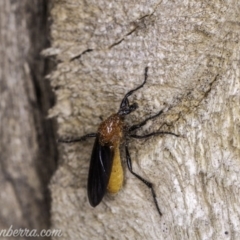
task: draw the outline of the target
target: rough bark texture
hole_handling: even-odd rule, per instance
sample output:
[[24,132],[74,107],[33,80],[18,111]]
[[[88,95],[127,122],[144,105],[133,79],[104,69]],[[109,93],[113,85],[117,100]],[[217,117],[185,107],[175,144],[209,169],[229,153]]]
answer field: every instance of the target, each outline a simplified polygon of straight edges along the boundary
[[[27,1],[29,0],[15,1],[0,1],[0,53],[1,51],[0,66],[0,187],[1,191],[0,196],[0,229],[8,229],[12,224],[12,229],[26,228],[30,230],[34,229],[41,230],[50,228],[50,196],[48,188],[48,183],[56,165],[57,154],[53,128],[53,121],[47,118],[48,110],[54,103],[54,99],[49,83],[45,78],[50,66],[49,62],[40,56],[40,52],[49,46],[48,37],[48,1],[41,0]],[[6,239],[16,239],[16,237],[11,238]]]
[[140,84],[143,80],[144,67],[149,66],[149,79],[145,86],[129,100],[138,102],[140,107],[133,115],[128,117],[129,123],[141,121],[147,115],[156,113],[161,109],[166,110],[162,116],[148,124],[139,134],[160,129],[171,131],[180,134],[179,138],[167,135],[150,139],[146,141],[132,141],[130,147],[134,170],[154,183],[158,201],[164,216],[160,218],[155,208],[149,189],[127,171],[126,165],[124,189],[114,196],[106,195],[101,204],[94,209],[90,207],[87,199],[86,184],[92,141],[67,145],[61,145],[63,160],[51,184],[52,198],[52,213],[53,227],[62,229],[65,239],[214,239],[240,239],[240,202],[239,198],[240,174],[240,110],[239,105],[240,89],[239,76],[240,44],[239,40],[240,4],[238,0],[216,1],[206,1],[200,0],[180,1],[105,1],[59,0],[54,2],[51,13],[53,24],[51,29],[52,39],[52,48],[45,51],[45,55],[55,55],[60,62],[51,76],[52,84],[56,90],[58,100],[50,115],[58,117],[60,136],[78,136],[95,131],[100,122],[118,109],[121,99],[126,92]]

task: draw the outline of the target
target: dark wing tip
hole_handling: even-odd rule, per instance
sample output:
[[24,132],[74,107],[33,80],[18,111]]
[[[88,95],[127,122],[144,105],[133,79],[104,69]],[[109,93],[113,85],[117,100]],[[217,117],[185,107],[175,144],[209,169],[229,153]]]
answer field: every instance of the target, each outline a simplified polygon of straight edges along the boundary
[[95,194],[97,193],[89,194],[89,193],[88,191],[88,196],[89,202],[92,207],[96,207],[101,201],[104,195],[101,197],[98,195]]

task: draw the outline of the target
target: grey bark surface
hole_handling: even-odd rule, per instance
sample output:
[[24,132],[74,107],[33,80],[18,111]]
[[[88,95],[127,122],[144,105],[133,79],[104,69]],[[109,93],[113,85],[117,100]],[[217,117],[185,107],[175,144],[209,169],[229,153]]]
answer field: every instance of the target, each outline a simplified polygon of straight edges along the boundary
[[[50,196],[48,188],[48,183],[53,172],[56,167],[57,151],[54,135],[53,120],[47,119],[48,110],[54,103],[54,97],[51,91],[50,85],[45,76],[49,70],[51,64],[40,56],[40,52],[49,46],[48,37],[48,5],[47,1],[42,0],[26,1],[13,1],[5,0],[0,2],[0,50],[1,54],[0,65],[0,187],[1,191],[0,196],[0,230],[16,229],[41,230],[50,228]],[[20,239],[36,239],[36,237],[31,238],[25,235]],[[16,239],[16,237],[12,236],[5,239]],[[1,239],[4,239],[1,234]]]
[[52,47],[43,52],[48,56],[54,55],[59,61],[57,68],[50,76],[52,85],[56,90],[57,103],[51,111],[50,116],[57,116],[60,136],[79,136],[96,131],[99,123],[113,113],[117,111],[122,98],[126,92],[142,83],[144,68],[149,65],[149,76],[147,84],[129,100],[138,102],[140,108],[126,120],[130,125],[164,108],[164,113],[157,119],[149,123],[139,134],[161,129],[182,135],[178,138],[167,135],[150,139],[146,141],[132,141],[129,146],[134,170],[154,184],[158,200],[163,216],[160,218],[156,210],[149,189],[127,171],[124,152],[122,156],[125,173],[125,181],[123,189],[116,195],[107,194],[100,205],[95,208],[90,207],[87,198],[86,186],[89,162],[93,140],[80,143],[60,145],[62,162],[51,183],[52,203],[52,227],[62,229],[65,239],[214,239],[240,239],[240,202],[239,197],[240,177],[240,113],[239,102],[240,98],[239,65],[240,4],[238,0],[216,1],[124,1],[99,1],[66,0],[54,2],[51,14],[53,21],[51,29],[52,39]]

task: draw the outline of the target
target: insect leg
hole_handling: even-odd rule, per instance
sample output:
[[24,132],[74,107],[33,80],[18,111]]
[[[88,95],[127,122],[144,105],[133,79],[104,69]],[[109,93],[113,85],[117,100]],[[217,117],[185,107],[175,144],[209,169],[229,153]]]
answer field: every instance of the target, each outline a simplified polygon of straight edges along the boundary
[[146,67],[145,70],[144,77],[144,81],[141,85],[134,89],[129,91],[124,97],[120,105],[120,109],[126,107],[124,106],[128,106],[129,105],[128,98],[128,97],[134,93],[136,91],[144,86],[146,82],[148,75],[147,76],[148,71],[148,67]]
[[69,143],[81,141],[87,140],[85,139],[92,137],[96,137],[97,135],[97,133],[90,133],[83,136],[74,138],[60,138],[59,137],[58,142]]
[[131,132],[129,131],[133,131],[145,125],[147,122],[148,121],[157,117],[163,113],[163,110],[160,111],[156,114],[145,119],[145,120],[138,124],[131,126],[128,131]]
[[129,153],[128,146],[126,145],[125,147],[127,163],[128,168],[131,173],[141,181],[149,188],[150,188],[153,198],[155,205],[160,216],[162,216],[162,214],[158,205],[156,197],[156,194],[153,187],[153,184],[143,178],[137,174],[132,170],[132,166],[130,154]]
[[142,139],[147,138],[152,136],[161,135],[167,134],[172,135],[178,137],[180,136],[176,134],[171,132],[161,131],[159,132],[155,132],[144,135],[129,134],[128,136],[132,137],[133,138]]

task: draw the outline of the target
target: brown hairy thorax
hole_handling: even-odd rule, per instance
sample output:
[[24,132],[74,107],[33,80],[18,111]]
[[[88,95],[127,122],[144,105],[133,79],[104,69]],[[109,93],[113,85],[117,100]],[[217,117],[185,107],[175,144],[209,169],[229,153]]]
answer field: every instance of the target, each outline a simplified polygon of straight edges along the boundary
[[109,117],[101,123],[98,129],[99,139],[101,145],[115,146],[119,144],[123,136],[123,130],[124,122],[123,117],[119,116],[116,112],[116,114],[114,114]]

